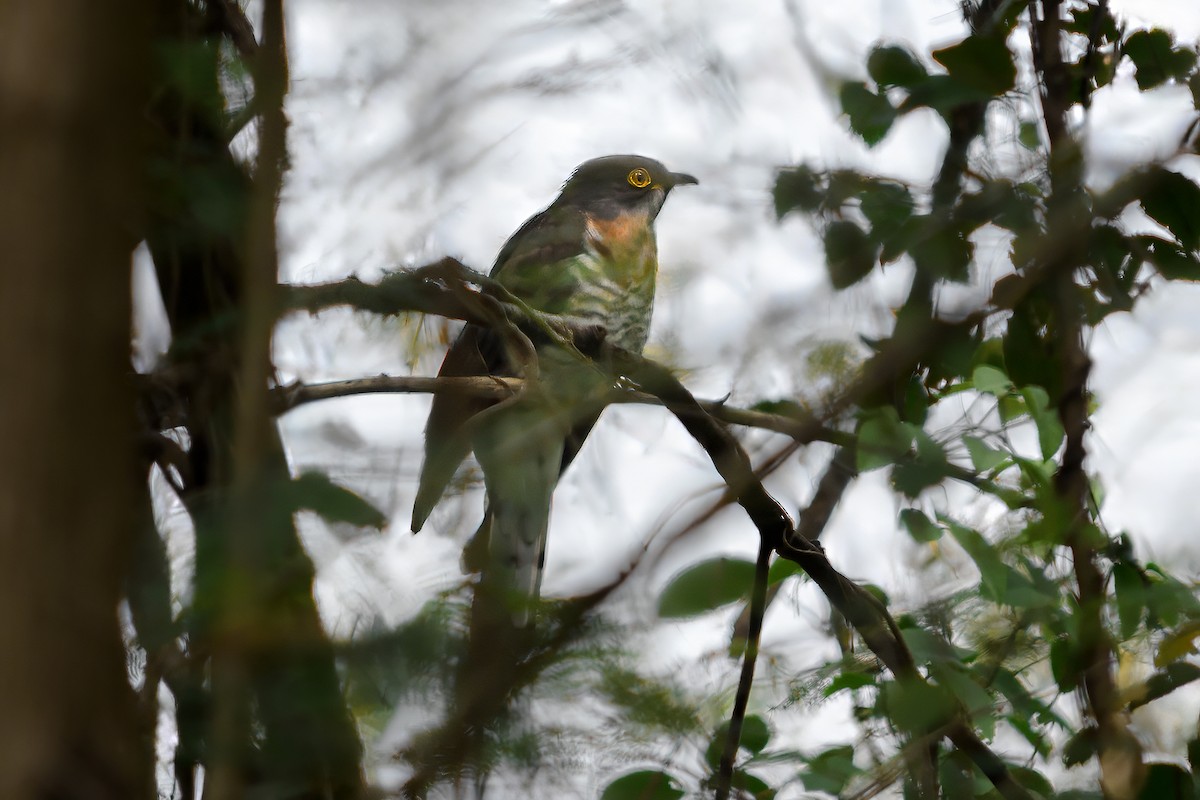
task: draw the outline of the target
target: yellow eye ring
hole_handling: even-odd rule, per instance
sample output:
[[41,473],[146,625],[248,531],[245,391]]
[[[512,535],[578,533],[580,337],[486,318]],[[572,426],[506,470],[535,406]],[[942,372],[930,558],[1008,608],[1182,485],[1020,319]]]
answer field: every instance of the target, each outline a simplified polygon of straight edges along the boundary
[[636,168],[627,175],[627,180],[630,185],[636,188],[644,188],[651,183],[651,177],[648,171],[643,168]]

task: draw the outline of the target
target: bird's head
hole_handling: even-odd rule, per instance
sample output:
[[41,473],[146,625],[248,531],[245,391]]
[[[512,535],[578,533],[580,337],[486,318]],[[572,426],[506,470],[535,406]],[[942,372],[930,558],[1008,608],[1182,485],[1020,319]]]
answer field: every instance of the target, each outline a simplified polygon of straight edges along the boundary
[[608,216],[635,210],[646,210],[652,219],[656,216],[671,189],[678,185],[697,184],[697,179],[688,174],[672,172],[657,160],[635,155],[612,155],[589,160],[578,167],[563,186],[558,202],[576,206],[586,211]]

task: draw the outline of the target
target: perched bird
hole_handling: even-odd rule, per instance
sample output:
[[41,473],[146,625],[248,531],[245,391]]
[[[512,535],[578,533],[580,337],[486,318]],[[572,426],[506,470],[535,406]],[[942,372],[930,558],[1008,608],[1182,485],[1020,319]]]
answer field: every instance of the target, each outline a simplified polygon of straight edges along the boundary
[[[503,402],[451,394],[436,394],[425,432],[425,457],[413,512],[412,530],[419,531],[463,460],[473,448],[483,470],[487,495],[485,518],[469,549],[487,547],[486,564],[476,564],[502,588],[518,625],[524,623],[540,589],[551,497],[561,472],[570,464],[598,417],[611,380],[576,353],[550,343],[537,346],[538,380],[515,398]],[[608,343],[637,353],[646,344],[655,291],[657,249],[653,223],[669,192],[677,185],[698,183],[694,176],[671,172],[658,161],[636,155],[613,155],[586,161],[568,178],[555,202],[523,224],[501,249],[490,276],[517,298],[536,310],[603,327]],[[439,376],[515,376],[519,373],[496,332],[468,324],[447,352]]]

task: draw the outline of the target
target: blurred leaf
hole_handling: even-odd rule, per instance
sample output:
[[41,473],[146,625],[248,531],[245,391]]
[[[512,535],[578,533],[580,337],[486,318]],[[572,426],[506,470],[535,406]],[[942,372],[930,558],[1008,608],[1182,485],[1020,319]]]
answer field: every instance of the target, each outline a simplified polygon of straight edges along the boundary
[[819,176],[805,164],[794,168],[780,170],[777,176],[773,194],[776,213],[779,218],[797,208],[810,214],[820,208],[823,194]]
[[868,146],[874,146],[886,136],[897,115],[896,110],[886,96],[875,94],[862,82],[849,82],[842,85],[839,95],[841,109],[849,118],[851,129],[861,137]]
[[907,625],[900,628],[902,637],[917,663],[934,664],[943,662],[956,664],[973,656],[971,651],[957,647],[940,636],[919,626]]
[[735,796],[744,797],[748,795],[753,800],[773,800],[778,792],[770,787],[765,781],[758,777],[742,770],[735,770],[732,776],[731,785],[733,789],[741,791]]
[[907,423],[901,423],[911,430],[915,441],[915,455],[902,459],[895,464],[891,477],[892,485],[907,497],[916,498],[924,489],[938,484],[946,478],[949,473],[949,462],[943,447],[918,426]]
[[1154,660],[1156,666],[1161,667],[1196,652],[1195,641],[1200,635],[1200,622],[1193,621],[1186,623],[1163,639],[1158,648]]
[[803,570],[797,562],[782,558],[776,558],[770,565],[768,573],[768,586],[779,583],[788,578],[798,574],[803,574]]
[[846,220],[839,220],[828,224],[824,234],[824,240],[827,268],[832,285],[837,289],[844,289],[856,283],[871,272],[877,261],[878,247],[856,223]]
[[1152,89],[1171,79],[1184,79],[1196,64],[1196,53],[1185,48],[1176,48],[1170,33],[1160,29],[1136,31],[1127,38],[1123,45],[1123,51],[1136,66],[1135,76],[1140,90]]
[[993,96],[1000,95],[1013,89],[1015,85],[1016,69],[1012,54],[1003,38],[993,36],[973,35],[959,43],[933,52],[933,58],[945,67],[952,78],[959,83]]
[[991,394],[995,396],[1000,396],[1012,390],[1013,386],[1007,375],[1001,369],[988,365],[980,365],[975,368],[972,374],[972,382],[976,390],[982,393]]
[[951,534],[973,560],[981,573],[981,594],[993,602],[1020,608],[1037,608],[1051,605],[1056,599],[1055,595],[1041,590],[1026,576],[1002,561],[996,548],[977,531],[950,521],[949,528]]
[[1119,34],[1115,18],[1106,8],[1102,16],[1098,20],[1095,14],[1100,13],[1100,9],[1094,6],[1080,6],[1071,10],[1063,27],[1066,31],[1090,38],[1098,23],[1098,32],[1102,41],[1112,42],[1117,40]]
[[693,735],[700,726],[695,707],[684,694],[665,677],[650,679],[618,663],[602,663],[597,688],[600,694],[611,704],[622,711],[626,724],[632,724],[656,732],[665,731],[675,736]]
[[933,662],[930,667],[930,674],[943,686],[949,689],[972,718],[992,714],[995,702],[990,694],[956,661]]
[[1062,379],[1053,346],[1048,339],[1049,333],[1044,321],[1036,316],[1031,303],[1025,302],[1016,308],[1009,318],[1003,340],[1003,348],[1006,367],[1009,377],[1017,386],[1040,386],[1051,396],[1056,396]]
[[1065,637],[1058,637],[1051,642],[1049,655],[1052,674],[1060,690],[1065,693],[1073,690],[1079,685],[1080,673],[1080,666],[1078,656],[1070,640]]
[[923,733],[940,726],[953,716],[956,706],[953,696],[946,688],[914,679],[898,679],[883,683],[881,687],[881,704],[888,716],[897,727],[909,733]]
[[910,50],[897,46],[879,46],[874,49],[868,57],[867,70],[870,77],[881,87],[897,86],[909,88],[920,83],[928,77],[925,69]]
[[673,578],[659,597],[659,616],[666,618],[683,618],[705,613],[749,596],[755,569],[754,563],[746,560],[727,558],[719,558],[700,563],[687,569]]
[[861,473],[894,463],[909,453],[914,439],[912,427],[900,422],[895,409],[888,407],[863,412],[858,429],[858,444],[856,450],[857,468]]
[[843,745],[832,747],[809,759],[807,769],[800,776],[806,789],[813,791],[823,791],[836,796],[840,794],[848,782],[862,772],[853,763],[854,747]]
[[976,471],[981,473],[989,471],[1010,460],[1009,453],[994,449],[988,445],[980,438],[964,434],[963,440]]
[[1034,122],[1027,121],[1020,123],[1018,134],[1018,142],[1027,149],[1032,151],[1036,151],[1041,147],[1040,131],[1038,123]]
[[853,690],[875,685],[877,676],[867,673],[842,669],[832,680],[824,691],[824,695],[828,697],[842,690]]
[[[739,739],[739,751],[745,751],[753,756],[762,752],[771,739],[771,732],[769,726],[761,716],[755,715],[749,715],[744,718],[742,730]],[[705,753],[706,760],[710,767],[715,770],[719,767],[720,760],[727,742],[729,733],[729,721],[725,720],[719,725],[710,740]]]
[[647,770],[632,773],[619,778],[608,785],[601,796],[601,800],[678,800],[686,794],[679,786],[677,779],[665,772]]
[[1037,426],[1040,448],[1044,459],[1049,460],[1056,454],[1065,437],[1065,433],[1056,410],[1050,407],[1047,391],[1039,386],[1029,386],[1022,389],[1021,393],[1026,402],[1026,406],[1031,417]]
[[1186,250],[1194,252],[1200,244],[1200,214],[1196,213],[1200,205],[1200,188],[1190,179],[1178,173],[1159,167],[1152,167],[1148,173],[1149,190],[1141,197],[1141,205],[1148,215],[1172,232]]
[[964,84],[950,75],[936,75],[931,75],[924,81],[911,87],[908,98],[899,105],[900,113],[906,113],[918,107],[926,106],[936,111],[944,117],[949,117],[955,108],[965,104],[982,102],[991,98],[990,93]]
[[1164,278],[1171,280],[1200,280],[1200,263],[1194,254],[1173,243],[1154,236],[1139,236],[1134,240],[1144,256]]
[[759,715],[750,715],[744,718],[739,746],[753,754],[757,754],[764,750],[771,738],[771,732],[767,722]]
[[904,421],[919,427],[923,425],[928,415],[929,401],[928,393],[919,375],[914,374],[910,377],[905,389],[903,406],[902,408]]
[[1120,629],[1122,639],[1128,639],[1134,635],[1139,627],[1144,608],[1144,589],[1141,576],[1137,569],[1128,564],[1118,563],[1113,566],[1113,577]]
[[1145,780],[1138,795],[1138,800],[1196,800],[1196,787],[1192,774],[1176,764],[1164,763],[1152,763],[1147,765]]
[[914,508],[910,508],[900,511],[900,520],[912,538],[918,542],[931,542],[940,539],[943,534],[943,529],[930,520],[922,511]]
[[1137,705],[1142,705],[1164,697],[1185,685],[1200,680],[1200,666],[1186,661],[1176,661],[1165,666],[1162,670],[1151,675],[1144,683],[1144,692],[1137,700]]
[[964,231],[952,224],[944,222],[936,222],[929,216],[920,219],[925,225],[908,250],[918,270],[932,278],[963,282],[969,280],[969,268],[974,252],[974,246]]
[[1062,758],[1064,766],[1071,767],[1081,765],[1095,756],[1098,750],[1099,738],[1098,730],[1092,725],[1081,729],[1067,740],[1062,749]]
[[1019,715],[1028,720],[1045,724],[1053,723],[1064,729],[1069,729],[1068,723],[1063,719],[1049,706],[1032,694],[1019,679],[1015,673],[1005,667],[988,665],[986,667],[991,685],[1005,697]]
[[860,209],[871,224],[871,236],[882,245],[889,242],[900,233],[907,221],[911,218],[914,206],[914,201],[908,189],[900,184],[886,181],[877,181],[864,188],[860,196]]
[[330,523],[347,523],[352,525],[382,529],[387,525],[388,519],[383,513],[355,492],[334,483],[326,474],[315,471],[307,471],[292,480],[288,493],[293,509],[313,511]]

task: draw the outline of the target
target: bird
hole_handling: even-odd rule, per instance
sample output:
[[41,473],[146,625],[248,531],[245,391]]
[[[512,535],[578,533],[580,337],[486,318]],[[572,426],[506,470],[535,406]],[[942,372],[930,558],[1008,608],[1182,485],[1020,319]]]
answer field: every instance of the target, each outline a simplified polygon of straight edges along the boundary
[[[573,460],[601,412],[612,379],[579,355],[546,341],[536,345],[537,381],[526,381],[526,390],[505,401],[448,393],[435,394],[425,430],[424,456],[412,517],[412,532],[420,531],[457,470],[473,449],[482,469],[486,493],[484,519],[464,554],[464,566],[490,579],[519,627],[527,624],[540,591],[552,494],[562,473]],[[677,186],[699,183],[692,175],[670,171],[657,160],[637,155],[612,155],[587,160],[573,171],[550,206],[530,218],[502,245],[489,276],[513,297],[536,310],[600,328],[607,343],[639,354],[646,344],[652,315],[658,262],[654,223],[669,193]],[[518,377],[520,370],[497,332],[467,323],[446,353],[438,377],[491,376]]]

